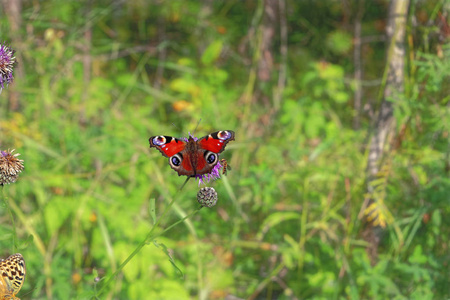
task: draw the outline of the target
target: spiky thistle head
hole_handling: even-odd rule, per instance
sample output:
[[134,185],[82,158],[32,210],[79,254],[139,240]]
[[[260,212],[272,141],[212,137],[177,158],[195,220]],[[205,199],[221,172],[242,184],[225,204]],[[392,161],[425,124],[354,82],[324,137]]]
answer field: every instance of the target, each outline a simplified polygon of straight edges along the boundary
[[6,87],[14,80],[13,73],[14,66],[16,62],[14,54],[16,52],[9,46],[4,43],[2,44],[0,44],[0,86],[1,86],[0,90]]
[[24,168],[23,164],[23,160],[16,158],[20,155],[19,153],[13,154],[14,150],[3,151],[0,151],[0,185],[10,184],[15,182],[20,174]]

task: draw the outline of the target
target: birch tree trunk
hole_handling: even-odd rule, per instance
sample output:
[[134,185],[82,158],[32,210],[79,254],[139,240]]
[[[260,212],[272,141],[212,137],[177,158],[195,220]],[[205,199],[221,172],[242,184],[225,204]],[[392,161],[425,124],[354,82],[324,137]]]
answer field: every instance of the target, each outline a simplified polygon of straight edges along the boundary
[[[395,129],[395,121],[393,115],[393,102],[395,102],[399,95],[403,93],[404,87],[405,45],[405,35],[409,0],[392,0],[390,4],[387,28],[387,40],[389,44],[387,49],[386,72],[382,103],[370,143],[368,162],[367,168],[368,182],[367,189],[370,196],[373,192],[373,186],[372,182],[382,168],[383,154],[387,153],[389,144]],[[376,263],[378,245],[380,240],[380,236],[381,230],[369,226],[364,233],[364,239],[369,242],[369,246],[367,250],[372,261],[372,263]],[[366,204],[374,200],[369,198]],[[372,212],[373,215],[381,212]]]

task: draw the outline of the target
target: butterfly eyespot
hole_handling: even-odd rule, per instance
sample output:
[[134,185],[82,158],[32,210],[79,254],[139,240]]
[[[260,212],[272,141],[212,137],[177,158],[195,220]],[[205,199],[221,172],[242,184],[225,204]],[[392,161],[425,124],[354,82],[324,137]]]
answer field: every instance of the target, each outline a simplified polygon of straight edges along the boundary
[[217,134],[218,138],[222,140],[226,140],[230,138],[231,138],[231,133],[227,131],[219,131]]
[[153,143],[156,145],[160,146],[166,144],[166,138],[163,136],[157,136],[153,138]]
[[169,162],[171,166],[175,167],[179,167],[181,164],[182,160],[182,156],[178,154],[175,154],[175,155],[169,158]]
[[218,160],[218,155],[212,152],[208,151],[206,152],[205,153],[205,158],[208,164],[213,164],[217,162]]

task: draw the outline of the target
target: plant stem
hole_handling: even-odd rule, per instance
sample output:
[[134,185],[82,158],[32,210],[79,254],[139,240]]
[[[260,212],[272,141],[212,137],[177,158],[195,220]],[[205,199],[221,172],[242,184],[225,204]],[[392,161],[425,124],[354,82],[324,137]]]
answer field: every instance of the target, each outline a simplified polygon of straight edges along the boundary
[[153,226],[149,233],[147,235],[145,239],[139,243],[139,244],[136,248],[126,259],[118,268],[112,275],[110,275],[100,289],[97,295],[101,295],[104,290],[119,273],[131,260],[136,254],[138,254],[143,247],[150,242],[184,221],[199,212],[202,207],[200,207],[168,227],[159,233],[155,234],[153,233],[161,221],[165,216],[176,199],[173,199],[166,208],[161,216]]
[[9,215],[10,215],[12,226],[13,231],[12,234],[12,254],[16,253],[16,229],[13,215],[9,205],[8,199],[5,194],[4,190],[4,186],[2,186],[2,193],[4,202]]

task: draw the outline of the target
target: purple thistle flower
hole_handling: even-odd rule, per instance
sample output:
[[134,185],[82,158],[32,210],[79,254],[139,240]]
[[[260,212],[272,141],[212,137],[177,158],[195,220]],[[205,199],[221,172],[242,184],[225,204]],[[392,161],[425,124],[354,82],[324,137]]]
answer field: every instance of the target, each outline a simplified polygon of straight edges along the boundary
[[15,55],[14,57],[15,50],[12,49],[4,43],[0,45],[0,83],[1,87],[0,90],[6,87],[13,81],[13,71],[15,62]]
[[211,171],[211,172],[206,174],[200,175],[196,175],[195,178],[199,180],[198,185],[205,184],[209,183],[211,181],[216,180],[220,178],[220,171],[223,167],[220,162],[218,162]]
[[198,139],[199,138],[195,137],[189,132],[188,134],[190,135],[187,137],[182,137],[181,139],[185,141],[186,142],[188,142],[190,136],[191,137],[195,140],[193,141],[197,141]]

